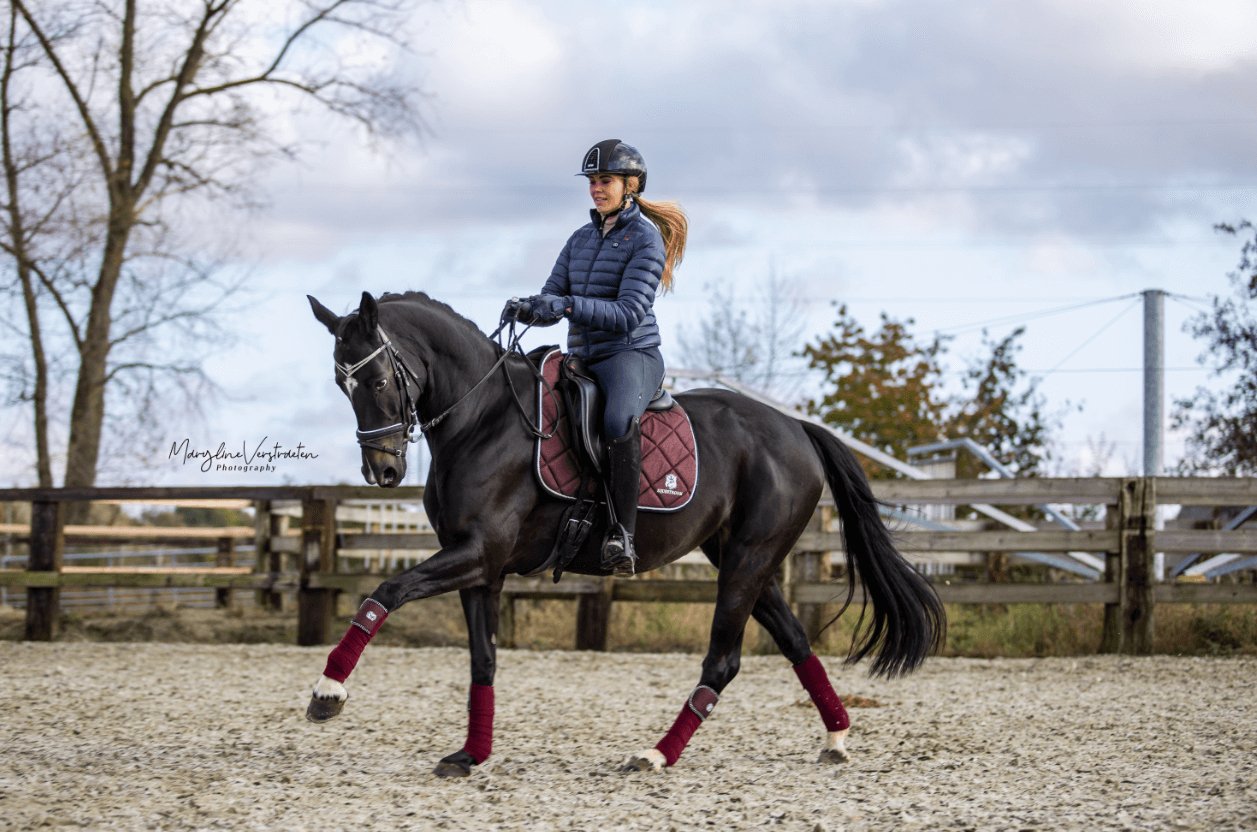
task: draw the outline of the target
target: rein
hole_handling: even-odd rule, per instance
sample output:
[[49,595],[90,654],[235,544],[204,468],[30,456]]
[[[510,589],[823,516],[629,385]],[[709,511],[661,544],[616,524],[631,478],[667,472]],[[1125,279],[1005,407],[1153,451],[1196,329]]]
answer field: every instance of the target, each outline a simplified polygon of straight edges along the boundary
[[[395,386],[398,390],[400,412],[404,420],[379,428],[368,430],[355,430],[359,447],[377,450],[398,457],[404,457],[406,444],[417,441],[439,424],[498,370],[512,353],[526,357],[520,347],[520,340],[532,325],[527,325],[517,333],[515,319],[503,321],[490,337],[502,350],[502,354],[487,372],[452,404],[434,418],[423,423],[419,417],[417,397],[411,395],[411,380],[419,386],[419,377],[407,364],[398,349],[381,327],[376,325],[382,344],[365,357],[352,365],[344,365],[334,361],[336,370],[342,374],[347,382],[352,381],[356,373],[382,353],[388,358]],[[509,371],[503,370],[517,408],[529,430],[537,438],[548,439],[552,434],[543,433],[533,426],[511,380]],[[400,448],[390,448],[376,441],[402,433],[402,443]],[[506,345],[502,345],[500,335],[509,323],[509,332]],[[539,371],[526,361],[535,376],[540,377]],[[546,389],[552,396],[554,392],[546,382]]]

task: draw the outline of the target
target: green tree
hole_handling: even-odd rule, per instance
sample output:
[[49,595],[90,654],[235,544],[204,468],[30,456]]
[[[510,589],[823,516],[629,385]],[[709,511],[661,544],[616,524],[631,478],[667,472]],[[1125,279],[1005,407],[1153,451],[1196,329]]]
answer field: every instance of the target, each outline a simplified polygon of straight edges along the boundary
[[946,345],[940,337],[922,343],[911,333],[912,319],[896,320],[882,312],[878,330],[869,333],[851,314],[846,305],[839,305],[833,330],[802,349],[809,367],[823,371],[827,392],[807,404],[809,412],[889,454],[903,459],[909,447],[943,439],[948,403],[941,393],[942,371],[940,360]]
[[1187,452],[1177,468],[1184,474],[1208,473],[1235,476],[1257,476],[1257,226],[1245,220],[1235,225],[1219,224],[1216,230],[1234,236],[1245,235],[1237,268],[1228,274],[1231,296],[1213,295],[1211,308],[1189,320],[1187,328],[1194,336],[1204,340],[1207,347],[1200,357],[1201,363],[1211,366],[1213,378],[1224,379],[1226,386],[1220,390],[1198,387],[1193,395],[1176,400],[1172,417],[1173,428],[1187,430]]
[[[1039,475],[1050,456],[1050,439],[1055,420],[1045,412],[1045,401],[1034,380],[1025,385],[1025,373],[1016,365],[1025,328],[1018,328],[1001,340],[992,340],[984,331],[983,346],[988,355],[970,363],[964,374],[965,393],[949,401],[943,432],[950,439],[969,438],[986,449],[1000,462],[1019,476]],[[975,478],[986,466],[971,456],[962,454],[957,461],[957,476]]]
[[[974,360],[959,374],[962,391],[949,395],[944,388],[946,341],[938,336],[925,341],[912,334],[913,319],[895,320],[883,312],[879,329],[869,334],[842,304],[832,331],[802,350],[811,368],[824,371],[825,393],[808,404],[809,411],[863,441],[903,460],[911,447],[947,439],[968,438],[982,446],[1000,462],[1022,476],[1039,474],[1049,456],[1051,436],[1056,421],[1044,410],[1045,402],[1033,381],[1028,384],[1016,361],[1024,330],[1019,328],[998,341],[984,335],[984,356]],[[958,460],[958,475],[975,477],[985,466],[973,457],[961,454]],[[864,463],[873,476],[889,476],[871,463]]]

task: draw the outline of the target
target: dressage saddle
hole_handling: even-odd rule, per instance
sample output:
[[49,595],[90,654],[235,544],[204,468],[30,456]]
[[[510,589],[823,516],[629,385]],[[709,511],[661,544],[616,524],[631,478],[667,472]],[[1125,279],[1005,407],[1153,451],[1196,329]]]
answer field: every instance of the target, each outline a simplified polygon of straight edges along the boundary
[[[602,429],[603,400],[604,396],[595,378],[589,371],[583,359],[573,354],[563,355],[560,373],[560,389],[567,405],[573,445],[584,453],[599,476],[606,476],[606,444]],[[661,387],[654,395],[646,410],[651,411],[668,411],[676,404],[670,393]]]

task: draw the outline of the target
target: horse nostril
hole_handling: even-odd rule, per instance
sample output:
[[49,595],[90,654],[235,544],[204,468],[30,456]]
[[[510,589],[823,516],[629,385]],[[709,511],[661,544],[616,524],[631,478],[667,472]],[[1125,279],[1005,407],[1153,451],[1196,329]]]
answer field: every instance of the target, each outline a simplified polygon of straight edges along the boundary
[[393,485],[397,480],[397,471],[392,467],[388,467],[381,473],[381,485],[388,487]]

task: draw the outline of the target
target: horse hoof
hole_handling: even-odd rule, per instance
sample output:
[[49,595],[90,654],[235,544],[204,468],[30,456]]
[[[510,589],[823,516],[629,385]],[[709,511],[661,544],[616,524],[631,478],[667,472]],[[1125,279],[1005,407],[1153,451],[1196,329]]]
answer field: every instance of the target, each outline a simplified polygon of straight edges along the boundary
[[477,762],[465,751],[461,750],[442,759],[435,767],[434,772],[438,777],[466,777],[470,775],[472,768]]
[[342,711],[346,700],[335,698],[321,698],[317,696],[312,696],[306,712],[306,717],[308,721],[316,723],[326,722],[338,716]]
[[628,756],[619,769],[624,772],[643,771],[661,771],[666,761],[662,753],[655,748]]
[[832,764],[843,764],[850,761],[850,755],[845,749],[825,749],[820,752],[817,762]]

